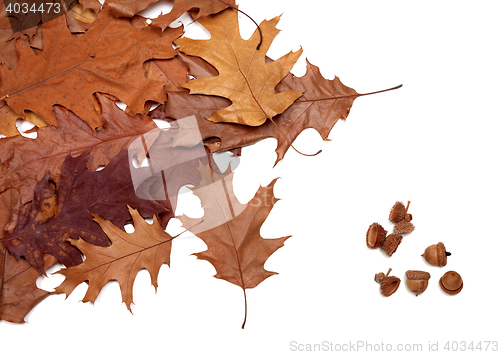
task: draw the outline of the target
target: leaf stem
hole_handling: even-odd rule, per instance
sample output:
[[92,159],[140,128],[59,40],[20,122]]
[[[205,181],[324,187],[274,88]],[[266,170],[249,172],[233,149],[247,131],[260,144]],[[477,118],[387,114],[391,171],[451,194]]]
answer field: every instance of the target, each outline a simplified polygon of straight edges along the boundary
[[377,91],[368,93],[361,94],[355,95],[351,95],[354,96],[366,96],[379,93],[395,90],[400,88],[404,85],[402,84],[399,85],[388,89],[386,89]]
[[256,50],[259,50],[261,46],[263,41],[263,37],[262,32],[259,25],[252,17],[247,14],[236,7],[233,6],[226,3],[224,4],[226,4],[231,8],[236,10],[250,19],[256,26],[259,32],[260,40],[256,48]]
[[243,289],[244,297],[245,307],[244,320],[242,325],[242,329],[244,329],[246,323],[247,317],[247,301],[246,292],[245,288],[241,288]]

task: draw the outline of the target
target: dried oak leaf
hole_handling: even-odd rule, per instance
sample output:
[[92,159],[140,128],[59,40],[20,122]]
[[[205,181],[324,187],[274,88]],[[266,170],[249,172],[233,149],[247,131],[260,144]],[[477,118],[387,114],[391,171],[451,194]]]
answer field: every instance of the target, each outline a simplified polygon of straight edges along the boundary
[[166,98],[162,83],[144,77],[143,62],[152,59],[166,59],[174,57],[176,53],[171,42],[182,34],[182,27],[168,30],[164,32],[149,27],[135,28],[128,19],[110,17],[108,6],[104,5],[96,20],[84,35],[75,38],[66,26],[65,16],[43,24],[44,49],[38,56],[33,53],[26,39],[22,38],[17,42],[18,59],[16,67],[11,71],[4,66],[0,66],[0,95],[14,111],[22,113],[26,110],[31,110],[44,118],[48,124],[58,126],[52,111],[52,105],[61,105],[71,110],[81,118],[93,129],[101,127],[104,121],[94,107],[93,93],[101,92],[110,94],[127,104],[129,112],[144,112],[145,101],[163,102]]
[[75,156],[87,150],[91,150],[87,163],[89,170],[95,170],[100,166],[104,166],[136,137],[157,128],[156,124],[147,116],[140,114],[131,117],[118,108],[113,100],[101,94],[96,94],[104,121],[102,130],[95,131],[72,112],[59,106],[53,107],[54,114],[59,124],[58,128],[50,126],[37,129],[37,139],[31,139],[20,136],[0,139],[0,190],[12,187],[20,191],[23,204],[33,199],[33,186],[49,171],[52,178],[57,184],[63,162],[68,152]]
[[42,254],[51,254],[67,267],[81,263],[81,256],[78,250],[69,243],[67,239],[82,239],[89,243],[101,246],[109,246],[109,241],[102,229],[93,221],[91,214],[98,214],[109,220],[119,228],[123,229],[130,217],[127,205],[137,208],[144,217],[148,218],[166,211],[164,207],[155,201],[139,198],[135,193],[128,162],[128,151],[123,149],[102,171],[91,171],[87,169],[88,151],[75,158],[67,156],[62,169],[56,192],[52,191],[48,173],[36,186],[34,201],[21,207],[19,213],[13,217],[7,228],[6,237],[3,241],[11,253],[17,257],[24,257],[41,272],[44,272]]
[[193,192],[200,198],[205,214],[202,220],[194,220],[184,216],[179,217],[184,226],[204,241],[207,245],[208,250],[194,254],[200,259],[209,261],[215,268],[217,272],[215,277],[229,282],[242,288],[244,292],[245,302],[245,318],[242,328],[246,321],[246,290],[258,286],[262,281],[277,273],[268,271],[264,268],[264,264],[275,251],[284,245],[284,241],[290,236],[274,239],[265,239],[260,236],[260,229],[277,200],[274,196],[273,191],[275,180],[265,187],[260,187],[253,199],[245,206],[240,204],[237,200],[230,184],[232,173]]
[[68,296],[80,283],[88,281],[89,285],[83,302],[94,302],[104,285],[111,280],[116,280],[120,285],[123,300],[130,311],[133,300],[133,286],[138,270],[147,269],[151,276],[151,281],[156,290],[158,286],[157,280],[160,267],[165,263],[170,265],[171,242],[173,238],[163,230],[155,216],[153,220],[153,224],[149,225],[139,214],[136,210],[129,207],[135,229],[133,233],[126,233],[109,221],[95,214],[94,219],[105,232],[111,241],[111,245],[107,247],[96,246],[85,242],[81,239],[71,241],[85,256],[85,260],[82,264],[57,271],[66,277],[62,284],[55,289],[55,293],[63,293]]
[[164,83],[164,88],[166,92],[175,91],[180,91],[184,89],[180,85],[188,82],[187,72],[189,67],[177,56],[171,59],[157,60],[149,60],[144,63],[145,76],[149,79]]
[[[307,128],[314,128],[321,134],[322,138],[326,140],[331,130],[339,119],[346,119],[354,100],[360,95],[353,89],[343,85],[337,77],[332,80],[325,79],[317,67],[307,62],[307,73],[302,77],[296,77],[291,74],[287,75],[276,87],[277,92],[291,89],[305,91],[284,113],[273,118],[276,125],[269,121],[258,127],[252,127],[221,122],[213,123],[208,120],[214,111],[219,110],[228,104],[228,100],[214,96],[198,95],[190,95],[184,92],[169,92],[167,101],[164,107],[165,116],[176,119],[192,115],[196,115],[202,138],[212,152],[228,150],[252,144],[265,138],[276,138],[278,142],[276,151],[277,155],[276,163],[283,158],[287,150],[298,135]],[[215,140],[216,144],[211,144],[209,139]]]
[[[13,69],[17,61],[16,42],[21,36],[27,36],[31,47],[34,51],[43,49],[43,40],[42,27],[38,26],[30,27],[22,31],[13,33],[12,29],[12,25],[16,26],[7,16],[6,8],[3,0],[0,0],[0,63],[4,63],[8,69]],[[69,30],[73,33],[83,33],[89,28],[91,23],[95,20],[102,6],[98,0],[81,0],[72,2],[65,14]],[[27,17],[33,18],[34,12]]]
[[259,32],[255,31],[249,40],[243,40],[239,34],[238,13],[235,9],[227,9],[220,13],[203,18],[198,21],[211,33],[211,40],[194,40],[187,38],[181,38],[175,41],[181,51],[189,55],[201,57],[215,67],[219,72],[219,76],[191,80],[183,86],[189,89],[191,94],[215,95],[230,99],[232,103],[229,107],[217,111],[208,119],[214,122],[230,122],[254,126],[258,126],[284,111],[301,95],[302,91],[290,90],[276,93],[275,87],[288,73],[303,51],[291,52],[275,61],[266,64],[266,53],[278,31],[275,26],[279,22],[279,17],[261,22],[260,27],[262,34],[262,45],[257,49],[260,39]]
[[[37,304],[47,297],[50,293],[40,289],[36,285],[36,280],[40,273],[28,262],[24,259],[17,259],[9,253],[5,246],[1,241],[4,237],[4,228],[8,223],[18,201],[18,195],[17,191],[11,189],[0,194],[0,319],[17,323],[25,323],[24,319],[27,313]],[[47,255],[44,258],[44,267],[47,268],[55,264],[56,260],[52,257]]]
[[[206,16],[217,13],[229,7],[235,7],[236,5],[234,0],[174,0],[174,5],[170,12],[166,14],[162,14],[151,22],[151,26],[160,28],[164,30],[174,21],[186,12],[193,9],[197,9],[198,11],[194,18],[195,21]],[[112,0],[107,2],[111,10],[111,15],[118,17],[132,17],[149,6],[158,2],[160,0]]]

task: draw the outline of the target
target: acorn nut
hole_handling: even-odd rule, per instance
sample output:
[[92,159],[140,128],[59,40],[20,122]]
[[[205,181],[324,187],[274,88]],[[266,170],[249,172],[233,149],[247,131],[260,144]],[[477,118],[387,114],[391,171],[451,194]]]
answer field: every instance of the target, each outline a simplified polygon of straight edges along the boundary
[[406,282],[408,289],[412,292],[417,296],[424,292],[427,288],[428,284],[428,280],[430,279],[430,274],[424,271],[408,270],[405,275],[406,275]]
[[381,225],[377,223],[372,223],[369,227],[366,234],[366,243],[369,248],[374,249],[378,248],[381,244],[382,245],[385,240],[387,232]]
[[445,266],[447,263],[447,257],[451,255],[451,253],[447,252],[443,243],[439,242],[438,244],[431,245],[427,247],[422,255],[425,259],[427,263],[436,266]]
[[387,273],[388,274],[385,274],[381,272],[376,274],[375,277],[375,281],[380,284],[380,291],[383,296],[388,297],[390,296],[397,291],[401,281],[398,277],[393,276],[389,276],[389,272],[390,273],[392,269],[390,268]]
[[387,256],[391,257],[392,255],[397,249],[403,238],[401,235],[393,233],[387,236],[381,247],[384,252]]
[[391,209],[389,217],[389,220],[394,223],[397,223],[403,220],[405,220],[409,222],[412,220],[412,215],[408,213],[408,209],[411,202],[412,201],[408,201],[406,208],[403,203],[398,201],[394,205]]
[[463,286],[463,281],[461,277],[457,272],[453,271],[448,271],[443,275],[439,281],[440,286],[444,292],[449,293],[447,294],[453,295],[457,294],[462,290]]

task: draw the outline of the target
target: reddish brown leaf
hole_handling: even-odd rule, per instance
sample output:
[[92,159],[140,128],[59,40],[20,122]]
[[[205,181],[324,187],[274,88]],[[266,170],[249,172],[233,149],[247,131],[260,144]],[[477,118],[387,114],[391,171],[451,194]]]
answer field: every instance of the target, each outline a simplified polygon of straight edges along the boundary
[[48,174],[36,184],[34,201],[21,208],[19,214],[13,218],[9,224],[5,239],[3,241],[11,253],[17,257],[24,257],[41,272],[44,272],[42,254],[51,254],[66,266],[78,265],[81,261],[80,252],[65,240],[80,238],[95,245],[108,246],[109,241],[102,229],[93,220],[91,213],[102,215],[122,230],[130,217],[126,205],[137,208],[146,219],[156,214],[165,212],[165,208],[156,202],[139,198],[135,193],[128,163],[128,152],[124,150],[114,157],[103,170],[94,172],[87,169],[88,151],[75,158],[68,155],[64,163],[56,193],[52,191]]
[[191,94],[215,95],[230,99],[232,103],[229,107],[217,111],[208,119],[214,122],[229,122],[255,126],[259,126],[286,110],[297,98],[301,96],[301,92],[296,90],[286,90],[276,93],[275,87],[288,73],[302,53],[301,49],[296,52],[291,52],[275,61],[266,62],[266,53],[278,31],[276,27],[279,17],[261,23],[259,27],[248,40],[243,40],[239,34],[238,13],[235,9],[228,9],[218,14],[198,20],[211,34],[211,38],[207,40],[194,40],[184,37],[175,41],[181,51],[189,55],[201,57],[214,66],[219,72],[219,76],[191,80],[183,86],[189,89]]
[[[40,289],[36,285],[36,280],[40,273],[24,259],[17,259],[10,254],[1,240],[4,238],[4,228],[7,224],[14,210],[14,206],[18,203],[18,193],[14,190],[8,190],[0,195],[0,319],[17,323],[24,323],[24,319],[26,315],[34,306],[47,297],[50,293]],[[53,265],[57,261],[48,255],[44,257],[44,267],[47,268]]]
[[245,316],[244,327],[246,319],[246,289],[253,288],[259,285],[262,281],[277,273],[268,271],[264,268],[264,264],[271,255],[282,246],[288,237],[273,239],[265,239],[260,236],[260,230],[276,201],[272,191],[276,180],[266,187],[260,187],[255,196],[246,206],[240,204],[235,197],[231,185],[232,173],[200,189],[195,190],[195,194],[200,198],[205,214],[202,220],[193,220],[184,216],[180,217],[183,225],[203,240],[209,248],[205,251],[193,254],[200,259],[209,261],[215,268],[217,272],[215,277],[225,280],[243,289],[245,298]]
[[58,125],[52,110],[52,105],[61,105],[71,110],[85,121],[92,128],[101,127],[103,123],[102,117],[96,112],[92,95],[96,92],[103,92],[113,95],[126,104],[131,112],[139,113],[144,111],[145,101],[164,102],[166,98],[162,83],[146,78],[143,74],[143,63],[150,59],[165,59],[174,57],[176,52],[172,47],[172,40],[180,36],[183,31],[181,27],[163,32],[149,27],[139,28],[133,27],[128,19],[110,17],[108,8],[105,4],[103,9],[89,30],[82,36],[75,38],[67,28],[64,16],[43,24],[44,49],[39,55],[35,55],[24,37],[17,42],[18,60],[15,70],[11,71],[0,65],[0,94],[14,111],[21,113],[30,110],[40,115],[51,125]]
[[303,95],[282,114],[274,118],[275,125],[269,121],[258,127],[251,127],[226,123],[212,123],[205,119],[210,116],[213,111],[227,105],[227,101],[217,97],[198,95],[191,95],[181,92],[169,93],[167,102],[165,106],[165,113],[167,117],[180,118],[191,115],[197,115],[198,122],[203,140],[216,137],[220,144],[214,144],[208,145],[212,152],[228,150],[248,145],[269,137],[276,138],[278,142],[276,163],[283,158],[285,153],[295,139],[304,129],[315,128],[326,141],[331,130],[339,119],[346,119],[355,98],[359,96],[355,90],[343,85],[337,77],[331,81],[322,77],[318,68],[308,62],[306,74],[302,77],[296,77],[290,74],[276,87],[278,91],[291,89],[304,91]]
[[98,93],[97,96],[105,122],[102,130],[94,131],[72,112],[60,107],[54,107],[54,114],[59,124],[57,128],[51,126],[37,129],[37,139],[31,139],[19,136],[0,140],[0,186],[4,189],[12,187],[20,191],[23,203],[30,201],[33,196],[33,186],[49,171],[53,180],[57,183],[63,162],[68,152],[75,156],[91,148],[88,164],[89,169],[94,170],[101,166],[105,165],[137,136],[156,128],[155,124],[149,117],[139,114],[133,117],[129,116],[117,107],[114,101]]
[[149,79],[164,83],[164,91],[178,91],[185,90],[178,85],[183,84],[188,82],[187,72],[189,67],[177,56],[171,59],[159,60],[149,60],[144,63],[145,76]]
[[151,276],[151,281],[154,287],[158,287],[157,281],[159,270],[162,264],[170,265],[171,242],[173,238],[163,230],[155,216],[152,225],[143,220],[136,210],[128,207],[134,223],[134,232],[129,234],[112,224],[109,220],[105,220],[98,215],[94,215],[94,219],[106,233],[111,241],[111,245],[107,247],[96,246],[79,239],[75,241],[71,241],[86,257],[85,261],[80,265],[61,270],[57,273],[63,274],[66,278],[61,285],[56,288],[55,293],[64,293],[68,295],[82,282],[89,281],[89,286],[83,302],[94,302],[104,285],[111,280],[116,280],[120,285],[123,300],[130,311],[133,300],[133,286],[138,270],[147,269]]

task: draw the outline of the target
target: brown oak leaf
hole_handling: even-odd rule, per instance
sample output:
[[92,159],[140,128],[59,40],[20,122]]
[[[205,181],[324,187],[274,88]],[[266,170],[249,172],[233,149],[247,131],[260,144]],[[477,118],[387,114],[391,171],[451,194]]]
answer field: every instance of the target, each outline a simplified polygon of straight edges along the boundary
[[126,204],[137,208],[146,219],[156,214],[166,212],[165,208],[157,202],[140,198],[135,194],[129,166],[127,150],[122,150],[102,171],[91,171],[87,169],[88,151],[75,158],[67,156],[62,169],[56,193],[54,192],[48,174],[36,184],[34,200],[21,208],[8,225],[4,243],[12,254],[19,258],[23,256],[41,272],[44,272],[42,254],[51,254],[67,267],[81,263],[81,256],[78,250],[69,243],[67,239],[82,239],[89,243],[102,246],[109,246],[109,241],[102,229],[93,221],[91,214],[98,214],[109,220],[119,228],[123,229],[130,217]]
[[215,277],[229,282],[242,288],[244,293],[245,303],[245,315],[242,327],[245,326],[247,310],[246,290],[258,286],[263,280],[277,273],[265,270],[264,264],[275,251],[283,246],[285,241],[290,236],[274,239],[265,239],[260,236],[260,230],[276,201],[273,192],[275,181],[265,187],[260,187],[253,199],[245,206],[240,204],[235,197],[231,184],[233,173],[226,176],[213,179],[211,183],[193,191],[200,199],[205,212],[203,220],[194,220],[184,216],[179,217],[184,226],[204,241],[209,248],[205,251],[193,254],[200,259],[209,261],[215,268],[217,272]]
[[213,112],[227,105],[227,100],[218,97],[202,95],[189,95],[184,92],[174,92],[168,93],[168,99],[164,107],[165,115],[174,119],[196,114],[202,138],[212,152],[223,151],[252,144],[265,138],[276,138],[278,142],[276,163],[282,159],[296,137],[304,130],[308,128],[315,128],[325,140],[333,127],[340,118],[346,120],[353,102],[360,94],[341,83],[338,77],[330,80],[324,78],[317,67],[307,62],[307,73],[302,77],[296,77],[290,74],[277,85],[276,91],[295,89],[305,92],[284,113],[273,118],[276,125],[269,121],[258,127],[253,127],[223,123],[213,123],[207,120]]
[[137,136],[149,132],[158,126],[147,116],[139,114],[131,117],[118,108],[113,100],[101,94],[97,94],[100,110],[105,121],[103,128],[97,131],[92,130],[88,125],[72,112],[59,106],[54,107],[54,114],[59,124],[58,128],[50,126],[37,129],[37,139],[31,139],[20,136],[0,139],[0,185],[2,189],[15,188],[20,191],[23,204],[33,199],[33,186],[49,171],[52,178],[57,184],[63,162],[68,152],[75,156],[87,150],[91,150],[87,164],[90,171],[105,165]]
[[239,34],[238,13],[235,9],[227,9],[220,13],[198,20],[211,34],[211,38],[207,40],[194,40],[187,38],[181,38],[175,41],[181,51],[189,55],[201,57],[215,67],[219,72],[219,76],[191,80],[183,86],[189,89],[191,94],[215,95],[230,99],[232,103],[229,107],[217,111],[208,119],[214,122],[230,122],[254,126],[258,126],[284,111],[301,95],[301,91],[294,90],[282,91],[276,94],[275,87],[288,73],[303,51],[291,52],[275,61],[266,63],[266,53],[278,31],[275,26],[279,22],[279,17],[261,22],[260,27],[262,34],[262,45],[257,49],[260,39],[258,30],[247,40],[243,40]]
[[[22,31],[13,33],[12,26],[16,24],[11,22],[11,18],[7,16],[4,0],[0,0],[0,63],[4,63],[8,69],[13,69],[17,61],[16,40],[23,36],[27,36],[32,49],[37,50],[42,50],[43,36],[41,26],[35,26],[27,28]],[[98,0],[82,0],[78,1],[72,1],[65,13],[69,30],[73,33],[80,33],[84,32],[89,28],[91,23],[94,21],[102,6]],[[38,9],[43,1],[38,0]],[[34,13],[31,13],[29,17],[33,18]]]
[[[5,246],[1,241],[4,237],[4,228],[8,223],[18,201],[18,192],[11,189],[0,194],[0,319],[17,323],[25,323],[24,319],[27,313],[37,304],[47,297],[50,293],[40,289],[36,285],[36,280],[40,273],[28,262],[24,259],[18,259],[9,253]],[[48,255],[44,257],[44,267],[47,268],[55,264],[56,260],[52,257]]]
[[171,59],[157,60],[149,60],[144,63],[145,76],[149,79],[164,83],[164,87],[165,91],[178,91],[185,90],[180,85],[188,82],[187,71],[188,73],[188,66],[177,56]]
[[71,241],[85,256],[85,261],[79,265],[57,271],[66,277],[62,284],[56,288],[55,293],[63,293],[68,295],[81,283],[88,281],[89,285],[83,302],[94,302],[104,285],[111,280],[116,280],[120,284],[122,299],[130,311],[133,300],[133,286],[138,270],[147,269],[151,276],[151,281],[156,290],[158,286],[157,279],[161,265],[165,263],[170,265],[171,242],[174,238],[164,231],[155,216],[151,226],[141,217],[137,211],[129,207],[135,229],[133,233],[126,233],[109,221],[95,214],[94,219],[108,236],[111,241],[111,245],[107,247],[96,246],[85,242],[81,239]]
[[48,124],[58,126],[52,111],[52,105],[61,105],[71,110],[81,118],[93,129],[101,127],[104,121],[94,108],[93,93],[102,92],[110,94],[126,104],[129,111],[135,113],[144,112],[145,101],[163,102],[166,98],[163,83],[148,79],[143,73],[143,62],[152,59],[166,59],[174,57],[176,53],[171,44],[173,40],[182,34],[183,28],[168,29],[165,33],[151,27],[135,28],[128,19],[110,17],[108,5],[104,5],[103,9],[91,27],[84,35],[75,38],[66,26],[65,16],[43,24],[44,50],[38,55],[33,54],[25,37],[17,41],[18,60],[15,68],[11,72],[4,66],[0,66],[0,95],[15,112],[22,113],[26,110],[31,110],[45,119]]

